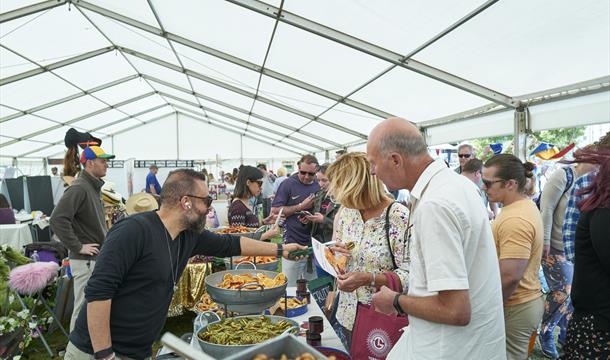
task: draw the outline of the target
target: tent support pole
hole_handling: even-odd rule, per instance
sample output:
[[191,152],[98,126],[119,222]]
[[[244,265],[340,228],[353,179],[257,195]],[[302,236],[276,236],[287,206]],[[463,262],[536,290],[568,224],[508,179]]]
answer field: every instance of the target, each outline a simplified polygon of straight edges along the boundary
[[521,161],[525,161],[527,157],[527,137],[530,130],[529,112],[527,107],[523,106],[519,106],[514,113],[514,155],[518,157]]
[[175,121],[176,129],[176,159],[178,160],[180,159],[179,144],[179,118],[177,110],[175,113],[176,123]]
[[243,134],[240,134],[240,164],[243,165]]

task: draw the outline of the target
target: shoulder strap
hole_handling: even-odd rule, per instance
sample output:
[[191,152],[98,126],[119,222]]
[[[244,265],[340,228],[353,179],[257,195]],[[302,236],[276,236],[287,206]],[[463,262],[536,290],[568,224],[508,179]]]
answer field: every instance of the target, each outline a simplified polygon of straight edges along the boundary
[[385,216],[385,227],[386,239],[392,261],[392,262],[394,269],[398,268],[396,264],[395,257],[391,246],[390,237],[390,224],[389,220],[390,212],[393,206],[396,202],[392,202],[387,208]]
[[566,181],[566,186],[563,192],[565,194],[572,186],[574,182],[574,176],[573,169],[570,167],[565,167],[564,170],[566,174],[567,182]]

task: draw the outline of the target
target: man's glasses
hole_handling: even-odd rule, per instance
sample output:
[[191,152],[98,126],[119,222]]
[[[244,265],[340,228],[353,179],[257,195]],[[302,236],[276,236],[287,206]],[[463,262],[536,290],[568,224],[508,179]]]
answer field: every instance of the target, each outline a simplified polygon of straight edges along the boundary
[[458,154],[458,157],[461,158],[470,158],[471,156],[471,154]]
[[491,181],[493,180],[488,180],[482,179],[482,183],[484,184],[486,188],[490,188],[493,184],[500,182],[504,182],[506,180],[499,179],[501,180],[497,180]]
[[309,175],[311,177],[315,176],[316,174],[315,172],[311,172],[301,171],[300,169],[299,173],[304,176]]
[[187,196],[195,198],[202,200],[207,207],[210,207],[213,201],[213,198],[210,196],[209,195],[205,197],[197,196],[189,194],[184,195]]

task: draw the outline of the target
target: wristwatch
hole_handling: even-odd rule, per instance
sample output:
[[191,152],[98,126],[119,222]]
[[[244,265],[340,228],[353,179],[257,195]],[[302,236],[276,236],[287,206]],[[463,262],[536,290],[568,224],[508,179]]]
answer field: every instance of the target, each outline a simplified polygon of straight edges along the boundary
[[404,315],[406,314],[401,307],[399,301],[399,299],[402,294],[398,293],[399,294],[396,294],[394,298],[393,305],[399,315]]
[[280,243],[278,243],[277,246],[277,258],[279,259],[283,257],[283,245]]

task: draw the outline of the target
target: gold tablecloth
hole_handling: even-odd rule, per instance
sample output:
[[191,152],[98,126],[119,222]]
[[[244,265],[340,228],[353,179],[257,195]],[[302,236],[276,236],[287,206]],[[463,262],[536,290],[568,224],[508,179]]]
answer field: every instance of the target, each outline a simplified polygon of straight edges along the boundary
[[201,298],[205,292],[205,284],[204,280],[207,274],[212,273],[212,264],[203,262],[204,263],[188,263],[178,283],[178,289],[174,295],[168,312],[168,317],[178,316],[183,314],[185,309],[190,310]]

